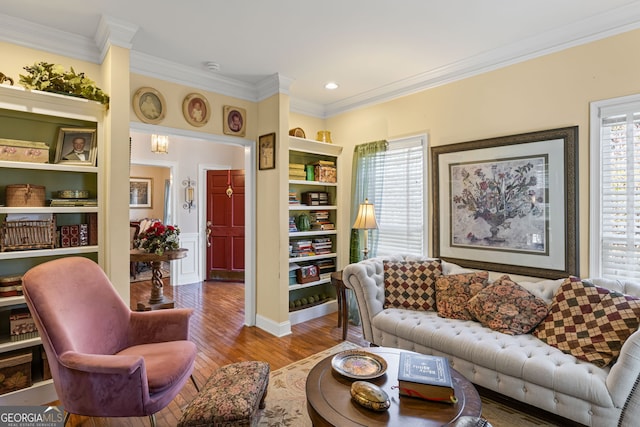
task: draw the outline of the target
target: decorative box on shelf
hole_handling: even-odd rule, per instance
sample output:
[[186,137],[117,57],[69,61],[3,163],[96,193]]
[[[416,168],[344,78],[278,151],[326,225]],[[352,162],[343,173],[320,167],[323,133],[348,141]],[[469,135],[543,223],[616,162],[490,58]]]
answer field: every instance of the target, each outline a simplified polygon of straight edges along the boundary
[[42,163],[49,163],[49,147],[46,143],[42,142],[28,141],[9,139],[0,138],[0,160],[23,162]]
[[320,182],[333,183],[337,183],[337,175],[336,168],[333,166],[315,165],[315,179]]
[[9,207],[45,207],[45,186],[26,184],[14,184],[6,186],[6,205]]
[[317,265],[309,265],[307,266],[302,266],[296,270],[296,278],[298,283],[301,284],[307,283],[319,280],[319,273]]
[[310,206],[314,206],[329,205],[329,196],[327,192],[306,192],[302,194],[302,200],[304,205]]
[[19,308],[15,309],[12,309],[9,316],[10,326],[10,334],[12,342],[35,338],[39,336],[33,317],[27,308]]
[[0,252],[18,250],[43,249],[51,249],[55,247],[55,240],[56,236],[55,227],[55,215],[49,215],[49,218],[34,220],[29,219],[17,220],[10,220],[8,215],[3,224],[0,233]]
[[4,353],[0,358],[0,394],[2,394],[32,386],[31,368],[32,356],[31,350],[20,350],[14,352]]
[[9,297],[22,295],[22,275],[10,275],[6,276],[0,276],[0,297]]

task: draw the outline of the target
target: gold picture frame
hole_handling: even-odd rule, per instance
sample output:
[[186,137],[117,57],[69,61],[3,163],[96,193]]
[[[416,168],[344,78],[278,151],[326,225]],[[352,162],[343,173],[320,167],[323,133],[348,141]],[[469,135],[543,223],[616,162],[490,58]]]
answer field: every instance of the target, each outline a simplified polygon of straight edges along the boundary
[[223,110],[223,130],[224,134],[244,137],[246,132],[246,110],[242,108],[224,105]]
[[166,102],[164,96],[158,91],[150,87],[142,87],[135,92],[132,103],[135,114],[142,122],[152,124],[158,124],[166,117]]
[[200,127],[205,125],[209,121],[211,114],[211,108],[209,102],[203,95],[196,93],[191,93],[184,98],[182,108],[184,117],[187,122],[193,126]]
[[90,128],[59,128],[58,139],[56,146],[55,163],[60,164],[70,164],[90,166],[95,166],[97,155],[97,150],[96,129]]
[[260,136],[258,140],[258,164],[259,170],[275,169],[275,152],[276,136],[275,132]]

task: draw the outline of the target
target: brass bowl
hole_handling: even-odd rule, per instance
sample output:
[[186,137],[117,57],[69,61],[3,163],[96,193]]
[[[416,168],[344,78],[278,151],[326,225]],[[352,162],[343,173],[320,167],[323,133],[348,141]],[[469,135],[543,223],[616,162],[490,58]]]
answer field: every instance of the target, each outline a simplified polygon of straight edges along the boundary
[[89,196],[89,191],[87,190],[62,190],[58,192],[58,198],[69,199],[79,199],[88,198]]

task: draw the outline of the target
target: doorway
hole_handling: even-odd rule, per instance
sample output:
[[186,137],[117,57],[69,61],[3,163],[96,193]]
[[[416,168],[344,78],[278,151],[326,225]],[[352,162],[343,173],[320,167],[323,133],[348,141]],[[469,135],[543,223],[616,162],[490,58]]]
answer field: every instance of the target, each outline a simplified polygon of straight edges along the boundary
[[206,236],[207,240],[206,271],[206,280],[244,282],[245,262],[245,175],[244,170],[207,170],[206,205]]

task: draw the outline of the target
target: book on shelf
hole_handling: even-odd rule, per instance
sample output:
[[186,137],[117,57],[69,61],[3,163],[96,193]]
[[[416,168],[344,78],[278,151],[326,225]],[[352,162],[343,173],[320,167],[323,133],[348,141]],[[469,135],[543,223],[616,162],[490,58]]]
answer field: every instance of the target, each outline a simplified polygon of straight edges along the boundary
[[405,352],[400,352],[400,358],[398,375],[399,389],[400,395],[418,398],[422,399],[452,403],[456,403],[455,393],[448,360],[444,357],[432,355],[427,355]]
[[97,207],[97,199],[50,199],[50,207],[80,207],[84,206],[91,207]]

